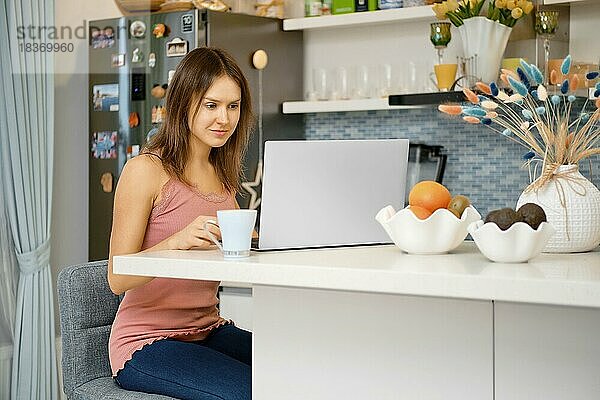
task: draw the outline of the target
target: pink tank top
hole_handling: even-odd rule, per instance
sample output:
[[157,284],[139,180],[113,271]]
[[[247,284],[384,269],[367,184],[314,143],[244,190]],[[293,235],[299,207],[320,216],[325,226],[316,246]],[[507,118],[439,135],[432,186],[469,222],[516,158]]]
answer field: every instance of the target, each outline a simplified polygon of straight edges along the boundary
[[[220,282],[179,279],[155,278],[147,284],[127,291],[120,305],[113,323],[109,343],[109,355],[113,377],[124,367],[125,362],[131,359],[134,352],[157,340],[168,338],[174,338],[184,341],[192,341],[204,339],[212,329],[229,322],[219,316],[217,293]],[[141,250],[151,247],[184,228],[199,215],[216,216],[216,210],[237,208],[233,194],[224,195],[199,193],[172,177],[161,189],[161,202],[152,208]]]

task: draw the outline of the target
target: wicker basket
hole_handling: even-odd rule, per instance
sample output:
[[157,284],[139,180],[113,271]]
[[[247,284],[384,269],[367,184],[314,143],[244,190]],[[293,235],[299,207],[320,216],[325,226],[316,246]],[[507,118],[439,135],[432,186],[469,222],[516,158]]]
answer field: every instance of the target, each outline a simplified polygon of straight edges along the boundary
[[116,4],[122,12],[126,14],[130,13],[151,12],[160,10],[160,5],[165,1],[163,0],[115,0]]

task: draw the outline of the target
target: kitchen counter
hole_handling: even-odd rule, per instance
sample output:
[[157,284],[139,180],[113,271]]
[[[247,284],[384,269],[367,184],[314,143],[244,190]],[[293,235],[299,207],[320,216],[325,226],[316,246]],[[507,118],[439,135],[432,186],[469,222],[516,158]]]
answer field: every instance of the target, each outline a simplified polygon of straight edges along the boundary
[[478,250],[473,242],[466,242],[451,253],[442,255],[411,255],[403,253],[393,245],[310,250],[265,252],[253,252],[250,258],[225,260],[219,251],[166,251],[114,257],[115,272],[150,276],[227,281],[243,283],[321,289],[473,299],[575,306],[600,307],[600,251],[576,254],[543,254],[528,263],[504,264],[489,262]]
[[544,254],[525,264],[492,264],[480,254],[473,243],[467,241],[450,254],[430,256],[404,254],[393,246],[380,246],[254,253],[247,259],[225,260],[218,251],[166,251],[114,257],[113,265],[116,273],[190,279],[218,280],[252,285],[253,365],[253,398],[262,400],[279,399],[328,399],[529,400],[600,399],[600,345],[596,337],[600,329],[600,251],[578,254]]

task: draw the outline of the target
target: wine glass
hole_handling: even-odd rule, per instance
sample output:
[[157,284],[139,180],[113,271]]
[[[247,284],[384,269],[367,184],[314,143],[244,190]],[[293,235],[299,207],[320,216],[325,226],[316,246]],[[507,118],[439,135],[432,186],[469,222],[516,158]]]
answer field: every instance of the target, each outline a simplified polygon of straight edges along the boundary
[[438,52],[438,63],[443,65],[443,51],[447,46],[451,39],[451,24],[448,22],[434,22],[436,23],[431,23],[430,38],[431,41]]
[[558,27],[559,11],[541,10],[537,10],[535,16],[535,31],[544,39],[544,74],[545,84],[548,85],[549,77],[548,64],[550,53],[550,40],[556,32]]

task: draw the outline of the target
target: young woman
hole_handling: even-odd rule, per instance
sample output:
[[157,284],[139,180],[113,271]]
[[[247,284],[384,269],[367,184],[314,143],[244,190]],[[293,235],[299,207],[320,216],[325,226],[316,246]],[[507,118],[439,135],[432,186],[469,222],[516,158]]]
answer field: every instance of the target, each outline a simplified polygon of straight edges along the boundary
[[[241,162],[248,143],[252,116],[250,95],[247,81],[236,62],[225,51],[214,48],[197,48],[189,53],[180,63],[167,91],[165,122],[140,155],[127,162],[116,189],[109,259],[108,280],[112,291],[117,294],[125,293],[113,324],[109,344],[112,372],[118,384],[125,389],[165,395],[183,399],[251,399],[251,333],[238,328],[219,316],[217,294],[219,282],[117,275],[112,272],[112,257],[116,255],[170,249],[206,249],[212,245],[203,228],[204,221],[215,217],[217,210],[238,208],[235,198],[242,172]],[[220,236],[217,228],[213,234]]]

